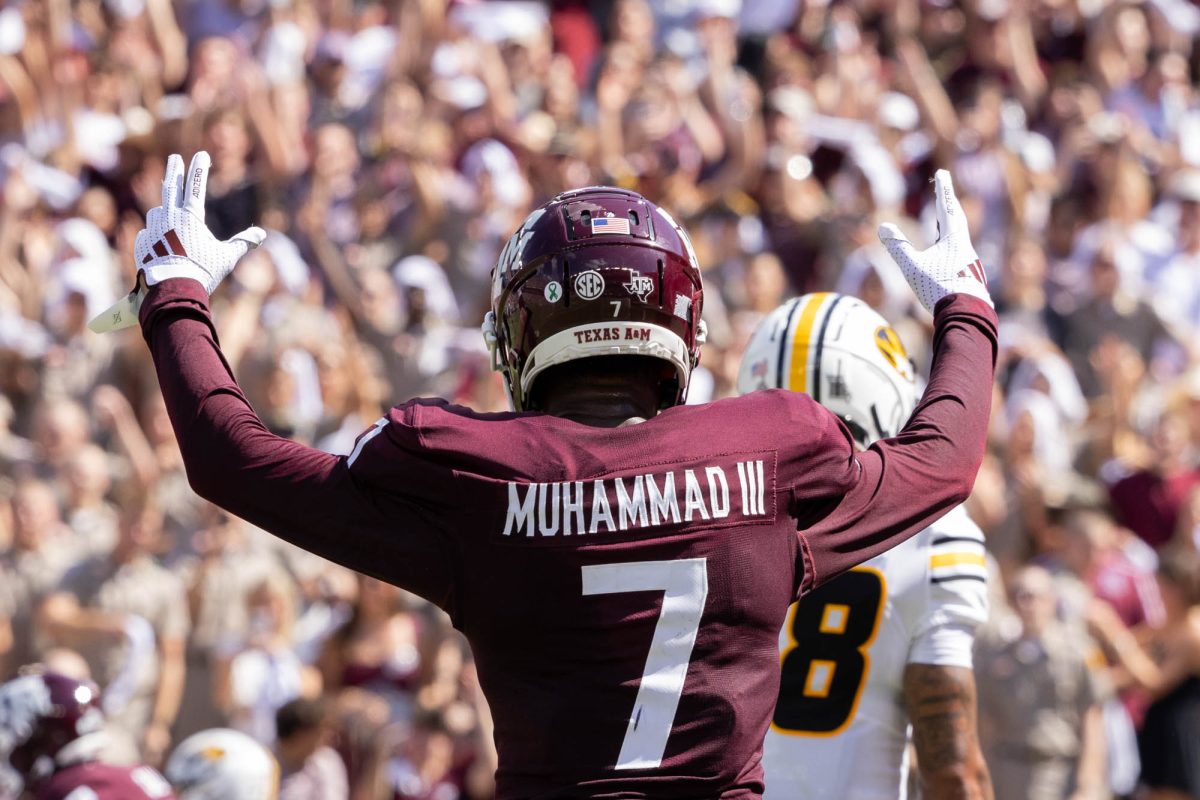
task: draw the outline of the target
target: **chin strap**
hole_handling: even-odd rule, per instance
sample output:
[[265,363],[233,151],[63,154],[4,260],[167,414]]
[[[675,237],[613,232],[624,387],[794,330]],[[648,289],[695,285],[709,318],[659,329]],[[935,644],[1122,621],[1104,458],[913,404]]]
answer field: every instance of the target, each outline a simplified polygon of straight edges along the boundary
[[495,325],[495,316],[494,312],[489,310],[485,315],[484,320],[481,326],[481,333],[484,339],[488,351],[491,368],[495,371],[503,371],[503,365],[499,363],[498,352],[499,343]]
[[693,369],[699,364],[699,354],[700,350],[707,340],[708,331],[706,322],[702,318],[698,323],[696,331],[696,354],[692,359],[692,367]]
[[513,392],[513,387],[517,382],[513,375],[513,370],[502,361],[500,344],[496,328],[496,319],[493,311],[487,311],[480,329],[489,354],[489,361],[492,370],[501,373],[504,377],[504,388],[510,407],[516,410],[524,410],[522,406],[516,402]]

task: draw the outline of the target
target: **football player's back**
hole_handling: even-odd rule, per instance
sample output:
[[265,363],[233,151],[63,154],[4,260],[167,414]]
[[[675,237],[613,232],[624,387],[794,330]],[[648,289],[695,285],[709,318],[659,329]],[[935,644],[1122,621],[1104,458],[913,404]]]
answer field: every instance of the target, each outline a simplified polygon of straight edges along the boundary
[[[780,393],[667,411],[634,427],[602,430],[547,416],[482,415],[440,404],[413,404],[393,412],[381,430],[355,457],[350,472],[372,485],[420,485],[428,496],[439,490],[421,477],[455,466],[456,479],[434,512],[446,531],[468,531],[456,541],[464,574],[447,608],[471,641],[484,691],[491,700],[501,764],[498,780],[503,796],[556,796],[576,785],[597,796],[643,792],[682,797],[755,794],[761,782],[756,755],[776,691],[776,638],[803,567],[789,499],[799,478],[799,458],[780,458],[775,430],[754,420],[784,417],[805,406],[804,399]],[[811,421],[812,445],[838,429],[820,417]]]
[[[811,557],[815,531],[797,537],[798,516],[858,474],[854,460],[822,460],[830,437],[844,437],[843,429],[807,396],[779,391],[665,411],[649,421],[617,429],[592,428],[550,416],[484,415],[436,401],[417,401],[392,411],[348,464],[352,475],[370,486],[402,486],[423,497],[437,529],[453,543],[461,573],[454,596],[443,603],[471,642],[485,692],[490,697],[500,752],[499,790],[503,796],[553,796],[580,785],[592,796],[737,796],[759,792],[758,747],[775,702],[779,631]],[[925,566],[886,552],[879,567],[849,573],[817,589],[804,602],[807,609],[851,582],[850,628],[839,638],[849,652],[865,649],[879,624],[887,625],[883,663],[894,660],[899,669],[872,673],[862,724],[904,734],[889,685],[897,684],[930,590]],[[805,708],[803,725],[822,724],[823,709]],[[797,431],[785,443],[765,420]],[[838,687],[854,679],[848,664],[835,676]],[[891,595],[882,568],[896,579]]]
[[[247,403],[216,343],[206,296],[262,231],[217,243],[202,224],[207,156],[198,154],[186,181],[177,155],[168,164],[162,207],[151,211],[136,254],[148,289],[133,294],[193,488],[207,499],[307,550],[419,594],[448,611],[470,640],[496,724],[499,797],[756,797],[761,790],[759,755],[779,673],[775,639],[788,601],[906,538],[966,497],[983,454],[995,347],[995,316],[982,284],[946,271],[969,251],[962,214],[944,173],[937,186],[946,241],[922,255],[888,233],[891,248],[935,317],[938,341],[928,400],[902,435],[856,455],[845,427],[808,398],[781,392],[694,408],[681,406],[704,337],[700,269],[685,233],[667,214],[633,192],[599,187],[565,193],[531,214],[506,246],[494,271],[492,307],[483,328],[518,414],[480,415],[432,400],[398,406],[360,437],[350,457],[338,458],[270,434]],[[123,307],[101,319],[104,325],[127,318]]]

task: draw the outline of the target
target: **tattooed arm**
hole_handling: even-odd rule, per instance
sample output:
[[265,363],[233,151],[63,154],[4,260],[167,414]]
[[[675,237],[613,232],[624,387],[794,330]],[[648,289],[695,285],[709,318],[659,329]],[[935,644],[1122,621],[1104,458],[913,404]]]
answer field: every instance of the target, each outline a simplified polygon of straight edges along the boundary
[[976,729],[976,690],[973,672],[969,668],[910,663],[905,670],[903,691],[907,712],[913,727],[913,736],[923,796],[932,800],[992,800],[993,794],[988,770],[980,749]]

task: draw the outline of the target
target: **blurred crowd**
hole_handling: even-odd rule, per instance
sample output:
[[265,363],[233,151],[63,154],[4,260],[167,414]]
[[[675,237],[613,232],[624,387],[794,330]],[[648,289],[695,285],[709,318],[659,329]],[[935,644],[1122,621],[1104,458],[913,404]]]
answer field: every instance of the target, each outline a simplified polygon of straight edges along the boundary
[[635,189],[672,211],[691,232],[705,277],[709,338],[688,402],[731,395],[741,351],[759,319],[793,293],[828,289],[860,296],[892,321],[919,367],[928,367],[931,323],[874,237],[879,221],[898,221],[918,243],[937,235],[926,205],[935,168],[952,170],[1001,318],[992,443],[969,508],[987,535],[994,581],[993,620],[979,638],[980,730],[999,799],[1131,796],[1140,782],[1157,799],[1200,797],[1200,259],[1200,9],[1186,0],[570,0],[545,3],[456,0],[7,0],[0,14],[0,676],[36,660],[101,683],[114,732],[114,757],[159,762],[173,742],[198,729],[228,723],[273,747],[282,764],[284,798],[488,798],[496,754],[469,651],[441,613],[413,596],[301,553],[205,504],[191,493],[139,333],[93,336],[84,324],[133,284],[132,241],[157,197],[166,154],[210,151],[207,222],[219,238],[257,222],[269,235],[212,301],[223,350],[259,413],[275,432],[342,454],[389,403],[434,394],[486,411],[506,405],[477,328],[488,302],[489,271],[502,244],[532,208],[564,189],[603,182]]

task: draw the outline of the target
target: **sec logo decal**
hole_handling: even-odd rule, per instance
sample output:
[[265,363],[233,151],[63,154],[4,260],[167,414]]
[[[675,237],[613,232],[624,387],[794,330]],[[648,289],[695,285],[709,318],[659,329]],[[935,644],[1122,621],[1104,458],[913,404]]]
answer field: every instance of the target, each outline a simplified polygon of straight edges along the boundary
[[600,296],[604,292],[605,284],[604,278],[596,270],[590,270],[579,274],[574,280],[574,285],[575,293],[581,298],[585,300],[593,300]]

